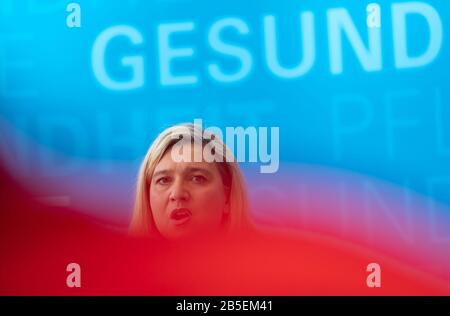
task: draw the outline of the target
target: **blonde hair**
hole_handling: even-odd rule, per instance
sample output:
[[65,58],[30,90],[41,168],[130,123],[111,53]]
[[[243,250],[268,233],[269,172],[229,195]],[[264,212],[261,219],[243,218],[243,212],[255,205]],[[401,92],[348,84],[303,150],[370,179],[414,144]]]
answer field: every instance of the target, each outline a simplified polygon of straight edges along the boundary
[[230,211],[224,219],[224,228],[227,233],[238,231],[249,226],[248,212],[248,203],[245,182],[238,165],[229,149],[220,138],[213,134],[204,130],[200,126],[190,123],[186,123],[173,126],[163,131],[155,140],[150,147],[140,167],[138,176],[134,206],[130,228],[130,232],[134,235],[148,235],[156,237],[161,237],[155,224],[152,213],[149,194],[151,181],[155,168],[167,151],[171,149],[181,139],[190,139],[192,143],[198,143],[204,146],[210,143],[214,146],[215,154],[222,158],[221,162],[215,162],[218,168],[228,195]]

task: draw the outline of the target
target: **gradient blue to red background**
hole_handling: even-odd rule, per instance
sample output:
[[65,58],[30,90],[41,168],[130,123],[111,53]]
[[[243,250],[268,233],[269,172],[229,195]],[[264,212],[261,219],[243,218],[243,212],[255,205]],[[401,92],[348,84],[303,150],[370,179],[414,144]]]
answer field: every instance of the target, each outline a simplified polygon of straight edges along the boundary
[[[197,1],[193,0],[123,1],[76,1],[81,6],[81,28],[66,27],[67,1],[4,1],[0,5],[0,155],[2,162],[2,260],[0,293],[5,294],[412,294],[449,294],[450,268],[450,112],[449,80],[450,70],[448,33],[450,6],[449,1],[376,1],[381,7],[381,65],[376,67],[364,65],[346,33],[342,35],[342,47],[337,46],[329,28],[331,11],[346,10],[360,40],[368,48],[367,5],[372,1]],[[274,174],[259,174],[259,164],[242,163],[252,207],[250,216],[258,225],[284,231],[289,237],[272,236],[272,242],[249,238],[248,243],[223,245],[223,253],[241,260],[220,260],[217,248],[209,249],[209,266],[198,265],[204,253],[190,256],[186,250],[122,239],[129,223],[138,166],[152,140],[165,128],[180,122],[192,122],[196,118],[203,119],[204,126],[280,127],[280,169]],[[123,57],[138,56],[142,61],[142,83],[136,88],[121,90],[106,86],[95,72],[100,63],[94,49],[102,32],[118,25],[132,27],[142,39],[135,45],[124,35],[111,40],[102,56],[109,76],[117,82],[127,82],[136,74],[131,67],[120,64]],[[405,44],[410,58],[423,54],[437,30],[436,18],[430,22],[418,13],[407,16],[405,37],[394,31],[394,6],[431,6],[437,14],[443,35],[436,55],[424,64],[400,68],[395,46]],[[170,47],[192,49],[192,56],[173,60],[171,74],[177,78],[196,77],[195,82],[168,83],[163,77],[160,27],[168,24],[189,25],[190,29],[172,35]],[[301,41],[309,33],[314,38],[305,45],[314,48],[314,60],[301,76],[276,73],[268,65],[268,50],[276,44],[268,39],[264,21],[269,15],[275,17],[279,65],[292,69],[301,62],[306,50]],[[244,59],[219,52],[210,33],[213,24],[230,18],[244,28],[224,28],[220,40],[233,46]],[[86,276],[78,293],[65,286],[65,264],[79,261]],[[379,262],[387,276],[380,291],[367,288],[365,267],[371,262]],[[208,71],[214,63],[227,75],[239,73],[245,65],[251,68],[243,75],[222,83]],[[191,263],[191,273],[174,274],[180,257]],[[300,15],[308,11],[313,17],[313,30],[301,28]],[[339,53],[342,57],[340,73],[332,71]],[[110,280],[111,274],[120,275],[115,283]],[[219,276],[225,268],[230,277]]]

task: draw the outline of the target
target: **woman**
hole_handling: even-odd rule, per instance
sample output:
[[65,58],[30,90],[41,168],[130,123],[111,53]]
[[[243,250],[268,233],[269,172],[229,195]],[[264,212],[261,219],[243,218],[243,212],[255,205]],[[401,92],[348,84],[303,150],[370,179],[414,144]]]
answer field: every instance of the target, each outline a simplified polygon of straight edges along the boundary
[[[139,172],[135,202],[131,226],[131,233],[171,239],[188,236],[217,233],[227,233],[239,231],[248,225],[247,210],[248,205],[244,180],[238,166],[229,150],[221,139],[193,124],[189,123],[174,126],[167,129],[160,134],[151,146],[144,159]],[[205,159],[206,148],[213,148],[213,154],[217,160]],[[180,152],[186,158],[201,157],[201,159],[179,159]]]

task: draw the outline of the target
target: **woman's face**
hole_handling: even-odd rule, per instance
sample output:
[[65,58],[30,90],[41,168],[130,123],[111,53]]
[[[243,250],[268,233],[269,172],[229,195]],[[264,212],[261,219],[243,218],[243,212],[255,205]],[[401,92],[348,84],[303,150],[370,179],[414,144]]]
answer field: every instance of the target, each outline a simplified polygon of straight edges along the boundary
[[[223,216],[229,212],[229,204],[219,171],[216,163],[206,162],[174,162],[171,156],[171,150],[168,150],[157,165],[152,176],[150,187],[150,204],[157,229],[166,238],[175,238],[194,235],[201,233],[216,232],[220,229]],[[193,146],[191,151],[202,150],[199,146]]]

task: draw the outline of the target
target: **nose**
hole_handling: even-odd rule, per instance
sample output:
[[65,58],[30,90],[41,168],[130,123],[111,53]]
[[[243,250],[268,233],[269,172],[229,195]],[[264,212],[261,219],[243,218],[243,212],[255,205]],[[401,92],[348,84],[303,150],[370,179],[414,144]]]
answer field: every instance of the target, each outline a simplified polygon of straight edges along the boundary
[[173,184],[171,192],[169,197],[172,202],[182,201],[184,202],[189,200],[190,196],[190,195],[183,182],[184,181],[178,180]]

